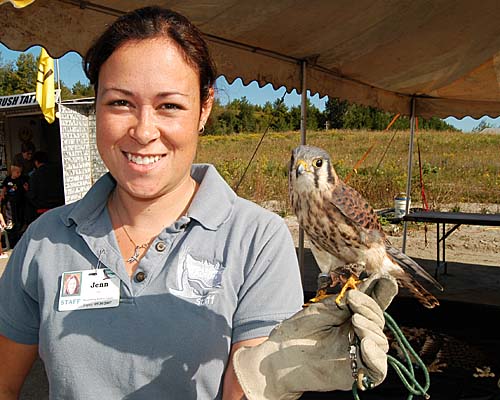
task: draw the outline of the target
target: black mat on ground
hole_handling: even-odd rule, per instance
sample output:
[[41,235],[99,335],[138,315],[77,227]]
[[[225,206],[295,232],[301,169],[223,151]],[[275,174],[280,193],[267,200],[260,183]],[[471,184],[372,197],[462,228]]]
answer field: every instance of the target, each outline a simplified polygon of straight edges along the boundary
[[[387,311],[401,328],[419,334],[410,338],[406,330],[405,335],[427,366],[435,360],[440,372],[431,372],[429,393],[431,400],[500,400],[500,336],[495,321],[500,321],[500,307],[488,306],[465,303],[443,301],[440,306],[432,310],[425,309],[413,299],[398,298]],[[408,392],[390,366],[387,378],[383,384],[373,390],[359,393],[361,400],[391,400],[408,398]],[[300,398],[305,400],[320,399],[354,399],[352,392],[336,392],[334,393],[306,393]],[[482,369],[489,368],[495,377],[474,377],[478,372],[475,367]],[[416,340],[419,336],[426,339],[426,343],[422,348]],[[417,381],[423,382],[423,375],[416,370]],[[305,298],[310,298],[313,293],[305,293]],[[413,399],[423,399],[419,395]]]

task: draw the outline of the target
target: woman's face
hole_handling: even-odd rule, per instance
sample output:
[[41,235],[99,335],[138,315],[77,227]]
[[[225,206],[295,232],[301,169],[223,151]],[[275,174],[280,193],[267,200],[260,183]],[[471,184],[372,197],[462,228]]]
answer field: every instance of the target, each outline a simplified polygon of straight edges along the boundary
[[105,164],[117,182],[118,187],[134,197],[144,199],[152,199],[173,191],[189,178],[190,168],[195,156],[198,139],[198,131],[207,119],[211,108],[211,101],[200,109],[200,85],[197,71],[185,62],[183,55],[173,42],[162,38],[126,43],[117,49],[102,66],[99,75],[99,86],[96,98],[96,130],[98,150]]
[[69,294],[73,294],[76,292],[77,286],[77,281],[75,277],[73,276],[69,278],[67,284],[67,291]]

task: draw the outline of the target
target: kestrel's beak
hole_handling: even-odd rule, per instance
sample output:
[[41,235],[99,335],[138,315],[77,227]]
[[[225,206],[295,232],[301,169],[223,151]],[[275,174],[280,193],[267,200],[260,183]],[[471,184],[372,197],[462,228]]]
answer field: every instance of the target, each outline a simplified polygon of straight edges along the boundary
[[309,172],[308,166],[307,162],[301,159],[297,161],[296,166],[297,164],[296,171],[296,177],[297,179],[299,175],[301,175],[306,172]]

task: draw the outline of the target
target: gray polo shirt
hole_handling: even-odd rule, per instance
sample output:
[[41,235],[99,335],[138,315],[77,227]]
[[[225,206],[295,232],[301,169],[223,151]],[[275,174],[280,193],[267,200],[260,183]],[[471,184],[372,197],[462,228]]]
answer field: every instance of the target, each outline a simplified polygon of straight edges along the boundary
[[[191,174],[201,185],[186,215],[161,232],[141,260],[135,275],[131,278],[127,275],[105,204],[116,183],[109,174],[102,177],[80,201],[49,211],[32,223],[14,249],[0,283],[0,333],[17,342],[28,344],[39,344],[39,352],[47,371],[52,399],[209,399],[221,397],[223,373],[227,364],[231,343],[267,335],[275,324],[299,310],[304,300],[294,245],[288,228],[279,216],[237,196],[211,165],[194,165]],[[109,267],[121,280],[119,307],[59,312],[58,307],[61,274],[66,271],[87,270],[97,266],[100,254],[100,267]],[[143,273],[143,280],[136,279],[137,273]]]

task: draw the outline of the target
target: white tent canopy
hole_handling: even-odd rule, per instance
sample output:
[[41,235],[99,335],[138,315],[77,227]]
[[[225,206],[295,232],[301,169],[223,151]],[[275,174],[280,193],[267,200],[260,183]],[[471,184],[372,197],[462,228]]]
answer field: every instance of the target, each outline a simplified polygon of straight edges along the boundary
[[13,50],[23,51],[34,45],[43,45],[53,57],[59,57],[69,51],[85,52],[94,37],[119,15],[140,6],[151,4],[160,4],[185,14],[205,33],[220,73],[230,81],[240,77],[246,84],[256,80],[261,86],[270,83],[276,88],[284,86],[289,90],[303,91],[302,71],[305,64],[307,73],[307,88],[313,94],[327,95],[401,114],[410,115],[411,99],[415,97],[415,114],[424,117],[500,116],[500,2],[495,0],[472,1],[468,0],[357,0],[353,2],[324,0],[299,1],[295,0],[174,0],[170,1],[106,0],[81,1],[75,0],[36,0],[30,5],[18,10],[8,3],[0,5],[0,41]]

